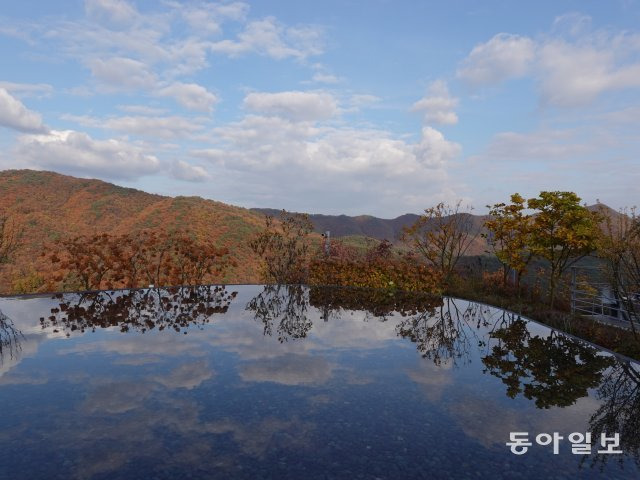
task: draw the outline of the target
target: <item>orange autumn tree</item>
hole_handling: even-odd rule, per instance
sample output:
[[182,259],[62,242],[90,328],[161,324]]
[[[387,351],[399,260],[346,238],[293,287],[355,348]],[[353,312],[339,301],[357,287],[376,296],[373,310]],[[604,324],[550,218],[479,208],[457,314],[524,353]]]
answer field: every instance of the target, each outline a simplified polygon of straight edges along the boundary
[[230,264],[227,249],[217,247],[208,242],[199,241],[187,231],[167,232],[143,231],[124,235],[97,234],[89,236],[79,236],[59,241],[48,255],[50,260],[59,270],[52,280],[62,284],[63,289],[84,290],[107,288],[133,288],[152,284],[156,286],[183,285],[196,285],[209,281],[220,281],[226,269]]

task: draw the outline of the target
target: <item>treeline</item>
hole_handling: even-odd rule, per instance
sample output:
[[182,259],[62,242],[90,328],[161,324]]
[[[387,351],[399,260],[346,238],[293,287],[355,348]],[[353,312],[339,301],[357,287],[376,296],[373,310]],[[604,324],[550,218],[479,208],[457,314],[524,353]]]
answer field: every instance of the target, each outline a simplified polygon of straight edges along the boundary
[[[187,230],[164,232],[142,230],[138,232],[118,235],[105,233],[90,235],[82,235],[60,240],[46,246],[39,259],[51,265],[46,273],[33,271],[13,282],[15,293],[29,293],[35,291],[77,291],[145,287],[150,286],[199,285],[205,283],[221,283],[228,268],[235,265],[227,248],[220,248],[211,243],[200,239]],[[11,239],[20,237],[20,230],[13,228]],[[14,244],[11,253],[17,248]]]
[[[574,192],[542,191],[538,197],[527,199],[518,194],[511,195],[510,201],[489,206],[490,212],[484,224],[475,222],[470,207],[463,207],[461,202],[451,205],[441,203],[426,210],[413,225],[404,229],[400,245],[395,247],[385,240],[364,252],[334,240],[329,245],[311,244],[312,225],[307,216],[282,212],[279,221],[267,216],[265,227],[251,242],[252,250],[264,259],[262,277],[266,283],[355,286],[432,292],[469,296],[471,289],[483,289],[520,298],[526,295],[529,302],[546,304],[550,309],[567,307],[567,273],[571,266],[588,256],[597,256],[617,296],[625,302],[626,311],[637,320],[638,299],[633,294],[640,291],[640,222],[634,210],[623,210],[617,215],[606,214],[603,209],[590,210],[580,203],[581,199]],[[470,281],[468,269],[463,268],[462,259],[481,235],[489,246],[486,253],[495,255],[502,267],[499,276],[491,272],[475,272],[483,282]],[[528,276],[536,280],[525,285],[522,280]]]
[[[425,210],[414,224],[404,229],[401,241],[396,245],[383,241],[368,249],[350,247],[337,240],[327,243],[314,232],[308,216],[282,212],[279,219],[267,217],[261,231],[247,240],[252,250],[262,261],[261,279],[266,283],[289,284],[342,285],[465,295],[472,288],[494,289],[542,302],[552,307],[566,303],[564,296],[567,270],[585,256],[596,255],[605,266],[608,279],[627,310],[637,317],[638,303],[634,293],[640,291],[640,222],[634,210],[623,210],[617,215],[591,210],[580,204],[580,198],[573,192],[541,192],[538,197],[527,199],[518,194],[511,195],[510,201],[489,206],[490,213],[483,225],[461,202],[451,205],[441,203]],[[47,273],[32,271],[13,284],[16,292],[95,289],[224,283],[225,273],[234,263],[229,251],[187,229],[167,232],[146,230],[120,235],[106,233],[65,238],[49,244],[39,260],[51,267]],[[481,241],[502,265],[500,272],[474,272],[483,279],[481,284],[469,282],[470,275],[463,259],[472,245]],[[0,264],[9,263],[20,242],[21,229],[17,222],[0,213]],[[535,282],[522,282],[534,276]]]

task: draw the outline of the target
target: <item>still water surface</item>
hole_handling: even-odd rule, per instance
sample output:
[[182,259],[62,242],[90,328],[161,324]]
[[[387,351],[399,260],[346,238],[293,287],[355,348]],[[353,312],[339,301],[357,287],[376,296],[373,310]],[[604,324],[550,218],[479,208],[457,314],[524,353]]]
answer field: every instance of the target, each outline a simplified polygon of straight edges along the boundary
[[[15,479],[324,478],[434,478],[438,479],[533,478],[640,478],[640,365],[613,356],[510,313],[467,301],[349,289],[246,286],[163,289],[0,299],[0,478]],[[572,432],[592,433],[591,455],[573,455],[568,437]],[[527,432],[531,445],[524,455],[514,455],[507,444],[511,432]],[[598,454],[602,433],[619,435],[621,454]],[[537,435],[559,433],[558,453],[535,442]]]

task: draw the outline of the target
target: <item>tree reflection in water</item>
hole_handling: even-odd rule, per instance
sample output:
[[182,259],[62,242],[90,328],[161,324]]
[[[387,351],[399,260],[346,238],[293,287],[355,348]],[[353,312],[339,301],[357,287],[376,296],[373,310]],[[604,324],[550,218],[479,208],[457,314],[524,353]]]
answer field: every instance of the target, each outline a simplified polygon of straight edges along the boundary
[[20,339],[24,337],[19,329],[15,328],[13,321],[0,310],[0,366],[2,366],[5,357],[7,356],[11,359],[15,358],[15,357],[21,349]]
[[[618,360],[612,368],[605,374],[602,382],[597,390],[597,396],[604,402],[600,407],[591,417],[589,421],[590,428],[595,442],[599,439],[601,434],[606,433],[609,437],[613,433],[620,433],[620,448],[628,455],[633,457],[637,465],[640,466],[640,367],[629,362]],[[600,462],[606,463],[610,455],[600,455],[593,457],[593,464]]]
[[[492,332],[490,336],[499,342],[493,346],[491,353],[482,360],[489,373],[501,379],[507,386],[507,396],[514,398],[521,393],[527,398],[535,401],[537,408],[564,407],[572,405],[580,398],[588,396],[588,389],[596,389],[596,396],[603,402],[589,420],[589,431],[592,435],[593,448],[592,465],[608,462],[610,455],[597,453],[602,433],[610,437],[618,432],[622,451],[640,466],[640,368],[635,364],[611,355],[604,355],[595,348],[552,330],[546,338],[531,335],[524,320],[517,319]],[[618,456],[619,461],[623,462],[623,456]]]
[[143,333],[157,327],[159,331],[169,328],[179,332],[193,326],[200,326],[209,323],[212,315],[225,313],[238,292],[228,292],[224,286],[211,286],[203,285],[121,291],[106,291],[71,294],[57,294],[54,298],[59,300],[59,306],[51,309],[51,314],[48,318],[40,317],[42,328],[62,329],[67,335],[76,330],[83,332],[88,329],[94,331],[99,328],[119,327],[121,332],[135,331]]
[[468,303],[465,309],[461,310],[455,300],[450,298],[445,298],[438,306],[409,317],[400,322],[396,327],[396,332],[401,336],[414,342],[424,358],[430,359],[437,365],[446,364],[451,360],[454,365],[461,359],[464,363],[470,362],[470,346],[472,339],[479,345],[484,344],[476,331],[489,325],[486,315],[490,309],[482,305],[474,303]]
[[[414,342],[418,351],[437,365],[449,362],[470,361],[473,342],[488,349],[482,360],[486,372],[501,379],[510,398],[522,395],[541,409],[571,406],[594,389],[602,403],[589,420],[595,453],[601,433],[620,435],[620,448],[640,465],[640,366],[603,353],[591,346],[554,331],[545,336],[532,335],[527,322],[515,314],[478,304],[453,300],[422,294],[351,288],[270,285],[250,300],[246,307],[263,325],[265,335],[276,335],[280,342],[306,338],[312,326],[310,307],[316,308],[324,321],[340,317],[344,312],[364,311],[366,320],[397,321],[395,333]],[[43,328],[61,329],[66,333],[118,326],[122,332],[170,328],[178,332],[209,323],[212,315],[226,312],[237,292],[229,292],[222,285],[56,295],[60,305],[52,309],[50,317],[39,319]],[[11,320],[0,312],[0,355],[13,354],[20,348],[20,334]],[[606,462],[609,456],[594,454],[593,463]]]
[[308,289],[299,285],[266,285],[261,293],[252,298],[245,308],[254,313],[255,318],[263,323],[264,329],[264,335],[272,336],[275,323],[278,340],[282,343],[292,339],[305,338],[312,326],[312,321],[308,316],[309,301],[308,296]]
[[507,388],[507,395],[513,399],[521,392],[527,399],[534,400],[537,408],[547,408],[555,406],[565,407],[574,404],[577,399],[588,395],[588,389],[597,387],[601,382],[604,371],[615,363],[614,357],[600,355],[599,351],[587,344],[572,339],[556,331],[552,331],[546,338],[531,335],[524,320],[517,318],[509,324],[492,332],[489,336],[499,342],[492,347],[491,354],[482,359],[488,373],[502,379]]
[[442,305],[442,298],[426,293],[395,291],[353,287],[343,287],[311,286],[309,294],[310,304],[324,312],[328,311],[335,316],[339,316],[341,312],[350,311],[362,311],[366,313],[365,320],[373,318],[379,321],[387,321],[394,313],[402,316],[417,315],[423,312],[432,310],[437,306]]

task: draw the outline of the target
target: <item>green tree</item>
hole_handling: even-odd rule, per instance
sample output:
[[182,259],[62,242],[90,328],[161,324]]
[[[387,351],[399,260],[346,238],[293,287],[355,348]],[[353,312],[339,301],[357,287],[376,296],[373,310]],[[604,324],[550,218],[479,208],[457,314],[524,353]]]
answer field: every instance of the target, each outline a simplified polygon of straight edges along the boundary
[[503,285],[507,285],[508,274],[511,269],[516,272],[516,286],[519,290],[521,279],[531,261],[533,254],[529,246],[532,229],[532,217],[523,212],[526,208],[526,201],[520,194],[516,193],[511,196],[511,204],[499,203],[490,207],[489,218],[484,224],[489,231],[488,242],[496,256],[503,265]]
[[454,205],[440,203],[434,207],[426,209],[413,225],[404,229],[402,237],[407,242],[425,258],[428,263],[441,273],[445,282],[450,281],[451,277],[460,258],[466,253],[470,246],[481,231],[474,224],[470,206],[466,209],[461,209],[461,200]]
[[267,282],[274,282],[278,284],[291,284],[306,283],[308,276],[308,267],[310,248],[310,235],[313,230],[313,225],[306,214],[295,214],[282,210],[279,221],[270,216],[265,216],[265,228],[250,241],[250,248],[263,259],[265,263],[264,277]]
[[567,269],[576,262],[597,249],[600,234],[599,225],[600,216],[597,212],[593,212],[580,204],[580,199],[574,192],[552,191],[542,191],[538,198],[529,199],[527,203],[528,207],[537,211],[533,216],[530,240],[530,247],[533,254],[545,259],[549,262],[549,277],[548,288],[550,305],[553,306],[558,283]]

